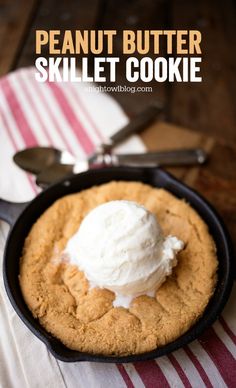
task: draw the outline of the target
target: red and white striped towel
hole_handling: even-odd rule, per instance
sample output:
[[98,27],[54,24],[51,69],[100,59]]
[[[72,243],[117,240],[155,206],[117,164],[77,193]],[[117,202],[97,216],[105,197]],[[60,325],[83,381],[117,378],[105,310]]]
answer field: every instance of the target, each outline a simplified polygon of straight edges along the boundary
[[[172,354],[152,361],[119,365],[114,364],[84,363],[67,364],[56,360],[48,352],[46,348],[23,324],[13,310],[6,296],[1,276],[0,287],[0,379],[2,387],[53,387],[92,387],[96,388],[103,387],[146,387],[150,388],[161,387],[236,387],[236,309],[235,305],[236,291],[235,287],[228,303],[220,319],[197,340]],[[23,172],[14,165],[12,157],[17,150],[38,144],[46,146],[51,145],[63,149],[67,149],[77,156],[84,157],[89,153],[105,138],[127,123],[128,119],[114,100],[105,94],[87,91],[83,85],[67,83],[50,83],[40,84],[35,81],[33,68],[19,70],[0,79],[0,196],[9,200],[24,201],[31,199],[39,190],[35,185],[33,178]],[[119,150],[131,152],[143,151],[145,148],[138,136],[134,136],[118,148]],[[0,222],[0,259],[1,261],[8,229],[7,224]]]

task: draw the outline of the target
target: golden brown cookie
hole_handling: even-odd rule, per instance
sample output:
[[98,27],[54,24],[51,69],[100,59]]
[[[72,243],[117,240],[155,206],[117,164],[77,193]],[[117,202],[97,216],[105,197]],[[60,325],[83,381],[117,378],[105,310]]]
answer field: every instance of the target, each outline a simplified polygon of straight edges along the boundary
[[[39,319],[42,326],[69,348],[90,353],[119,356],[146,352],[171,342],[188,330],[202,314],[214,290],[216,282],[217,260],[215,246],[205,223],[196,212],[183,200],[178,199],[167,191],[137,182],[115,181],[61,198],[45,211],[33,226],[25,242],[20,265],[20,285],[25,300],[34,317]],[[178,264],[174,269],[172,274],[158,290],[155,299],[144,295],[134,299],[129,309],[113,307],[114,293],[105,289],[89,289],[87,281],[81,271],[64,260],[61,254],[69,238],[75,233],[86,214],[96,206],[108,201],[121,199],[134,201],[143,205],[157,216],[165,235],[174,235],[185,242],[185,248],[178,256]]]

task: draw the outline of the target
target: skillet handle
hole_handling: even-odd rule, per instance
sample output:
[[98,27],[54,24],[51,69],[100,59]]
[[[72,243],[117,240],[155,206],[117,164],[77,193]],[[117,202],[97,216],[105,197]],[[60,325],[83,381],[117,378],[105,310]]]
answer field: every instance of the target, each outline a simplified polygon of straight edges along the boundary
[[11,226],[14,224],[18,217],[24,209],[28,204],[29,202],[20,203],[16,203],[5,200],[0,198],[0,219],[1,219],[5,221]]

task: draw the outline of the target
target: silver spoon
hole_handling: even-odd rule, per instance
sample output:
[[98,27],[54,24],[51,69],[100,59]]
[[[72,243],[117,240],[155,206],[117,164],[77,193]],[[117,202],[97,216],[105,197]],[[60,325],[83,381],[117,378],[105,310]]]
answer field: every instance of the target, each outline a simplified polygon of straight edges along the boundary
[[91,168],[114,166],[150,167],[171,166],[181,166],[203,164],[207,158],[206,152],[202,149],[178,149],[180,150],[175,150],[155,152],[149,152],[141,154],[112,154],[104,153],[98,154],[96,158],[92,161],[76,161],[75,163],[69,164],[55,163],[49,166],[37,175],[36,182],[40,187],[45,188],[49,185],[61,179],[87,170]]
[[37,146],[38,147],[33,147],[25,149],[16,153],[13,158],[14,162],[22,169],[33,174],[38,175],[42,171],[46,169],[51,165],[58,164],[67,165],[74,164],[76,161],[72,154],[65,150],[59,150],[55,148],[51,147],[47,147]]
[[[52,147],[32,147],[18,152],[13,157],[14,161],[18,166],[26,171],[37,175],[51,165],[56,164],[60,164],[67,165],[76,163],[75,158],[67,151],[61,151]],[[122,128],[108,139],[108,141],[98,147],[93,154],[88,157],[88,162],[91,163],[96,159],[98,154],[110,151],[113,147],[120,143],[134,133],[138,133],[148,126],[152,122],[153,122],[162,111],[162,107],[155,105],[151,105],[131,120],[126,126]]]

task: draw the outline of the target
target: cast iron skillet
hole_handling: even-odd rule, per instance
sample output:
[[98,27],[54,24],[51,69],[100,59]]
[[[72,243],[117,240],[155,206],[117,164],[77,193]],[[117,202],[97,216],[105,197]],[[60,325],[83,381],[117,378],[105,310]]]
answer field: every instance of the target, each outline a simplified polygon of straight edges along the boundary
[[[177,349],[196,339],[200,334],[216,320],[223,308],[229,296],[233,280],[233,258],[230,239],[223,223],[213,208],[197,193],[161,169],[135,168],[123,168],[119,167],[93,170],[73,176],[51,186],[36,197],[32,202],[23,204],[15,204],[0,200],[0,218],[8,222],[11,226],[5,249],[3,267],[4,284],[9,298],[14,309],[25,324],[40,340],[44,342],[48,349],[57,359],[68,362],[86,361],[126,363],[152,359],[164,355]],[[18,281],[19,267],[19,261],[24,241],[32,225],[42,213],[56,200],[65,195],[83,190],[92,186],[102,184],[111,180],[140,181],[156,187],[162,187],[168,190],[178,197],[186,199],[197,211],[206,222],[216,243],[219,261],[218,280],[215,292],[203,315],[199,320],[189,331],[173,342],[155,350],[144,354],[121,357],[108,357],[101,355],[94,355],[68,349],[58,340],[45,331],[28,309],[23,299]]]

